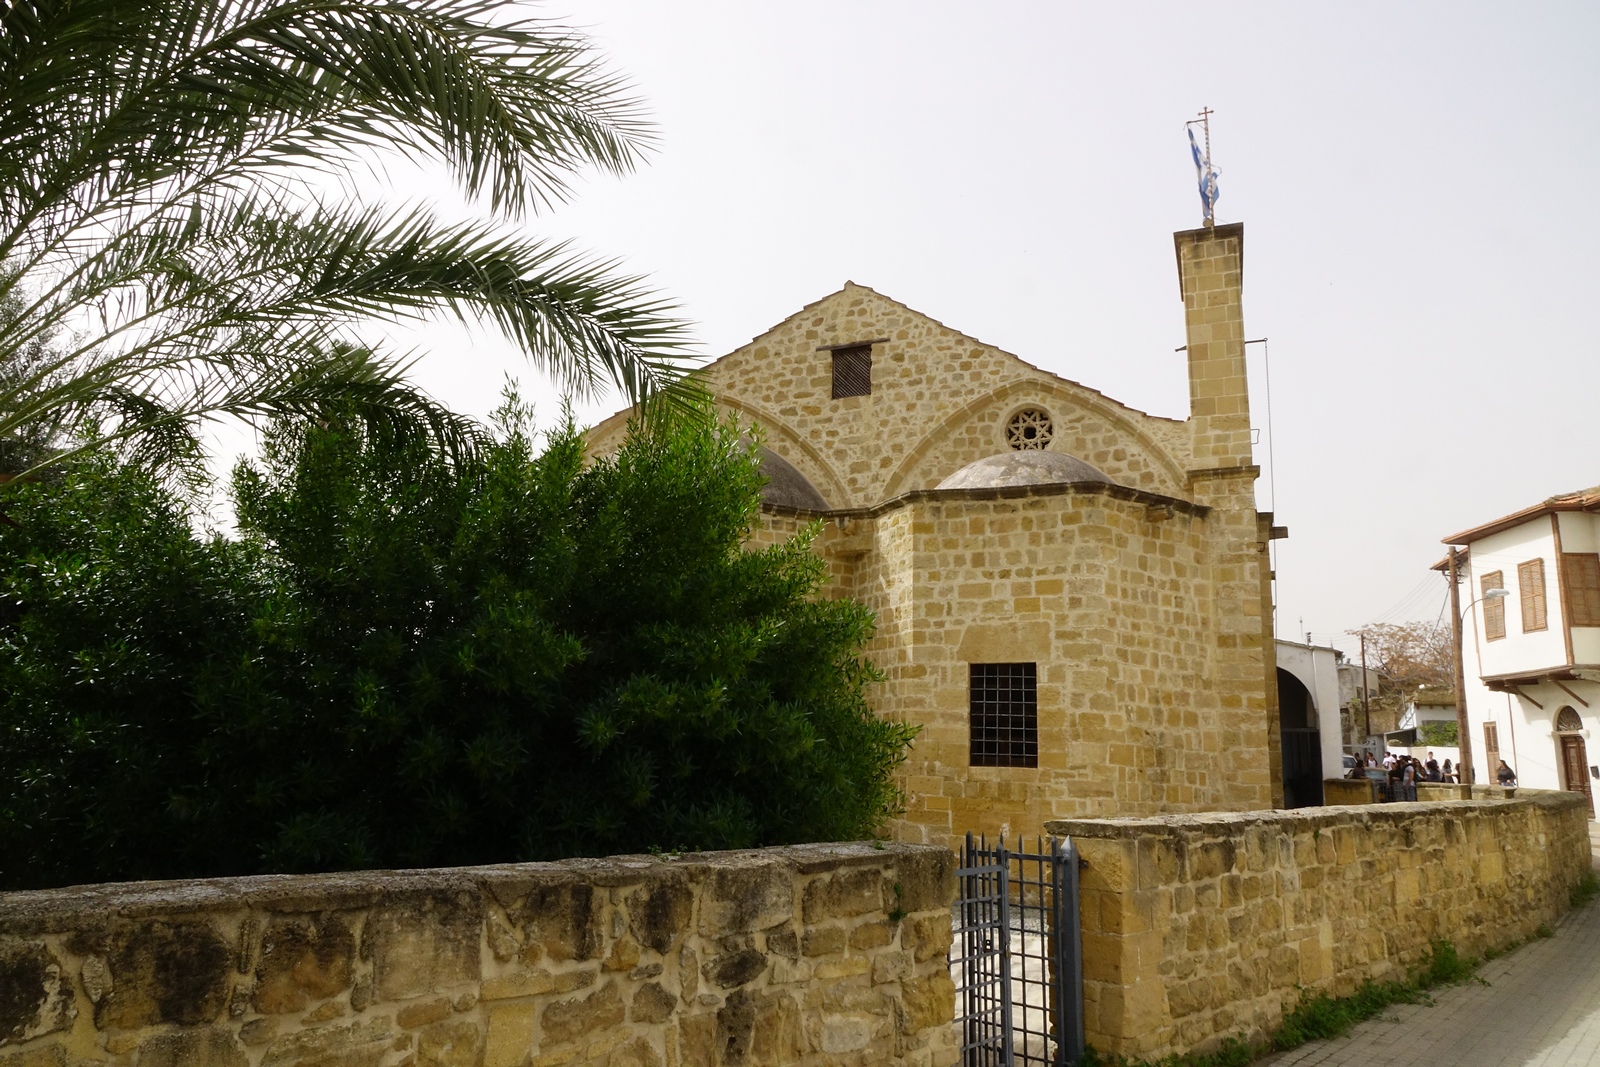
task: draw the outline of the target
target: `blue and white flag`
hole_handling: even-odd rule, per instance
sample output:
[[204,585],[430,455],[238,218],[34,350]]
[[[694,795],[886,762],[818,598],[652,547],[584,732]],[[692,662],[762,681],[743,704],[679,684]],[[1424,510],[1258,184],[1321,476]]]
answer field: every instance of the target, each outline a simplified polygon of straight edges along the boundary
[[1213,218],[1214,206],[1218,197],[1217,176],[1218,172],[1209,165],[1196,141],[1192,125],[1187,129],[1197,173],[1199,192],[1203,206],[1204,218],[1209,219]]

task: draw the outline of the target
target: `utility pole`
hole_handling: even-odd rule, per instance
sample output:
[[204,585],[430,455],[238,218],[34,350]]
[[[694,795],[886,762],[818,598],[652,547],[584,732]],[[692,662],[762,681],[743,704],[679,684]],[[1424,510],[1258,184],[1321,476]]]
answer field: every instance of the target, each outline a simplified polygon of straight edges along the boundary
[[1363,746],[1367,743],[1371,736],[1369,693],[1369,686],[1366,649],[1366,636],[1364,632],[1360,633],[1361,649],[1362,683],[1362,703],[1365,726],[1365,733],[1363,737]]
[[1475,778],[1465,698],[1462,619],[1459,602],[1457,551],[1452,545],[1448,553],[1448,575],[1453,637],[1460,776],[1464,784],[1475,784]]

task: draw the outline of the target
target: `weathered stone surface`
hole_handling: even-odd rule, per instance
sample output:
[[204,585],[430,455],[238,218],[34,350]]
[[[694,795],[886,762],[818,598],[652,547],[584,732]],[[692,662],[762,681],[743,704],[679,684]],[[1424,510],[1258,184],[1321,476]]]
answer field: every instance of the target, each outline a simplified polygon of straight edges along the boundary
[[233,970],[233,955],[229,946],[208,923],[196,921],[154,922],[121,929],[113,936],[107,962],[112,989],[96,1007],[96,1025],[103,1029],[132,1029],[156,1023],[195,1025],[218,1020],[227,1003],[230,975]]
[[144,1041],[138,1048],[137,1067],[248,1067],[248,1058],[243,1048],[231,1031],[219,1027],[205,1027],[158,1034]]
[[709,879],[701,905],[700,933],[705,936],[716,937],[729,932],[774,926],[793,917],[794,880],[784,872],[772,868],[731,867],[715,869]]
[[949,1024],[954,1016],[955,986],[948,972],[941,970],[902,983],[905,1012],[903,1027],[907,1032],[916,1032]]
[[844,871],[815,879],[804,890],[802,917],[807,924],[837,918],[846,918],[883,910],[882,879],[880,872],[870,869]]
[[261,1067],[379,1067],[396,1035],[390,1019],[379,1018],[347,1025],[317,1028],[284,1035],[270,1044],[261,1062]]
[[21,942],[0,946],[0,1046],[69,1028],[76,1017],[73,991],[60,962],[44,944],[39,942]]
[[525,953],[530,962],[545,956],[554,961],[589,960],[600,950],[601,936],[596,909],[597,904],[594,886],[577,881],[535,887],[521,903],[515,916],[528,932]]
[[890,884],[884,898],[890,910],[897,906],[908,913],[938,908],[938,901],[953,899],[956,893],[955,878],[955,856],[949,852],[926,852],[906,856],[897,860]]
[[719,1021],[717,1015],[710,1013],[678,1017],[678,1062],[685,1066],[717,1064]]
[[422,894],[376,909],[367,920],[365,937],[370,940],[378,997],[387,1000],[402,999],[459,983],[477,981],[480,976],[480,944],[484,916],[481,898],[443,892]]
[[545,1009],[540,1023],[545,1043],[549,1045],[557,1045],[570,1042],[598,1030],[615,1026],[623,1022],[626,1013],[618,982],[612,979],[601,988],[585,997],[553,1002]]
[[469,1021],[435,1022],[423,1028],[419,1036],[417,1046],[417,1067],[476,1067],[481,1047],[481,1035],[477,1024]]
[[767,966],[767,958],[765,954],[749,946],[733,948],[707,962],[707,976],[721,988],[729,989],[748,984],[764,972]]
[[340,917],[293,916],[275,919],[265,930],[256,971],[254,1008],[265,1015],[302,1011],[309,1003],[342,994],[350,985],[355,947],[355,939],[347,923]]
[[649,1040],[643,1037],[638,1037],[611,1052],[606,1062],[606,1067],[661,1067],[663,1059]]
[[629,1012],[630,1021],[642,1023],[656,1023],[663,1022],[670,1018],[678,1003],[677,997],[663,988],[659,983],[649,982],[639,988],[634,995]]
[[77,1067],[68,1063],[67,1052],[62,1045],[35,1046],[29,1050],[8,1054],[0,1052],[0,1067]]
[[916,917],[902,924],[901,939],[902,945],[913,954],[914,961],[919,964],[937,956],[942,957],[948,952],[953,939],[952,923],[936,915]]
[[413,1029],[429,1025],[446,1018],[452,1013],[452,1004],[446,997],[433,1000],[408,1004],[400,1008],[396,1016],[396,1023],[402,1029]]
[[531,1002],[513,1002],[490,1006],[483,1067],[517,1067],[526,1062],[529,1051],[537,1039],[536,1022],[537,1005]]
[[665,955],[671,951],[680,936],[688,927],[692,919],[694,894],[686,879],[674,878],[648,886],[632,895],[627,902],[631,931],[640,944],[659,954]]

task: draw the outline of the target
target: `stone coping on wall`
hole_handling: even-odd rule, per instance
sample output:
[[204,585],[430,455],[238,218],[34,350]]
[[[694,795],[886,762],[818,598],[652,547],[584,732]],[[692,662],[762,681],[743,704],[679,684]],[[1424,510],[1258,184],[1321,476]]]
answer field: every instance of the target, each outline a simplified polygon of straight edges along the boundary
[[1490,797],[1468,800],[1436,800],[1365,805],[1361,804],[1234,812],[1217,812],[1130,818],[1080,819],[1055,819],[1045,822],[1045,832],[1058,836],[1137,839],[1152,836],[1180,836],[1198,831],[1223,832],[1232,829],[1267,828],[1312,829],[1348,824],[1352,816],[1400,824],[1408,823],[1420,815],[1436,814],[1443,804],[1464,812],[1480,809],[1488,811],[1507,806],[1535,805],[1555,812],[1586,807],[1585,795],[1566,791],[1522,790],[1514,798]]
[[265,876],[96,885],[0,894],[0,1067],[91,1063],[147,1067],[280,1067],[343,1064],[383,1067],[529,1067],[589,1064],[611,1067],[688,1067],[693,1064],[898,1064],[939,1067],[954,1063],[953,986],[948,969],[955,859],[942,847],[862,842],[667,856],[644,855],[446,869]]
[[0,892],[0,935],[87,929],[128,918],[240,908],[290,912],[367,907],[404,894],[484,890],[500,901],[524,894],[533,888],[582,881],[593,886],[622,887],[678,873],[698,877],[739,869],[781,867],[802,876],[851,867],[881,865],[890,856],[921,856],[933,847],[889,842],[850,842],[729,851],[631,855],[461,867],[243,876],[185,880],[102,883],[29,891]]

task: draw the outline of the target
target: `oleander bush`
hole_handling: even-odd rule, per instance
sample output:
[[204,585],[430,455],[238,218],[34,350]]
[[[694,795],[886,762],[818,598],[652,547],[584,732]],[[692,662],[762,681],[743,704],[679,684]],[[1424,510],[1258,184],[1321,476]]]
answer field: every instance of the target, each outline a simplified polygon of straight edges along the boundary
[[383,437],[339,413],[277,425],[258,460],[238,466],[231,481],[237,533],[199,533],[190,507],[148,474],[95,457],[48,481],[0,488],[0,886],[22,888],[97,881],[400,866],[457,865],[663,849],[735,847],[868,836],[899,805],[892,774],[915,730],[875,718],[863,696],[878,674],[862,654],[874,621],[859,602],[818,597],[825,571],[807,532],[784,545],[749,551],[741,546],[759,509],[760,469],[733,426],[675,417],[638,429],[614,457],[586,463],[582,435],[567,424],[538,447],[525,413],[512,401],[475,451],[442,454],[424,438]]

